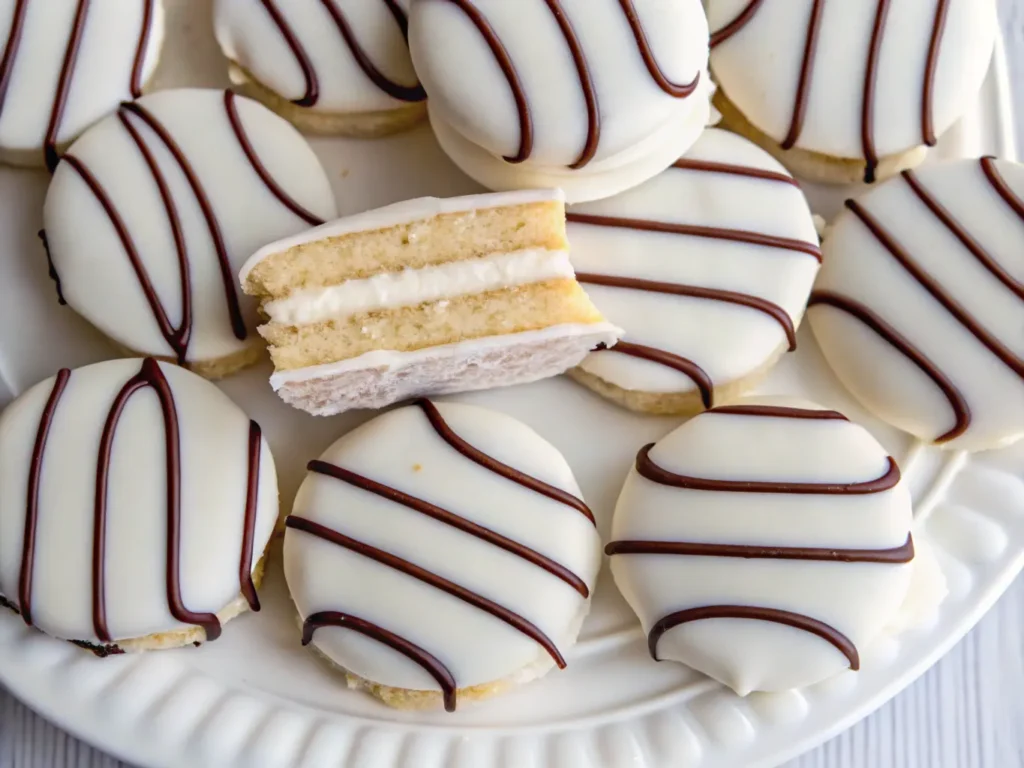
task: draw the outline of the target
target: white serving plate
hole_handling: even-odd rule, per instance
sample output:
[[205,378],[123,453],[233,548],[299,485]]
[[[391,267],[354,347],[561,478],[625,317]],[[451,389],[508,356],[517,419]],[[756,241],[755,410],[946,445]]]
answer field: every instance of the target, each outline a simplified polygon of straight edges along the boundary
[[[582,768],[588,766],[678,767],[774,766],[836,734],[888,700],[934,663],[978,621],[1024,566],[1024,446],[973,456],[927,448],[866,415],[833,378],[806,328],[799,334],[799,351],[786,357],[759,391],[805,395],[866,424],[900,462],[915,498],[915,538],[932,543],[951,591],[939,610],[920,627],[865,649],[863,668],[805,690],[740,698],[718,684],[677,664],[651,662],[639,627],[606,572],[602,572],[592,613],[565,670],[495,700],[449,714],[400,713],[351,690],[303,650],[276,557],[262,594],[264,611],[232,622],[222,639],[203,648],[100,659],[27,628],[14,614],[0,614],[0,682],[40,713],[103,749],[145,766],[265,766]],[[43,173],[0,169],[0,405],[62,366],[76,366],[115,356],[110,345],[74,313],[57,305],[37,239],[46,180]],[[563,378],[523,387],[458,397],[510,413],[528,423],[565,453],[605,535],[619,488],[638,447],[667,433],[679,420],[629,415]],[[330,171],[342,211],[348,213],[424,194],[444,196],[479,190],[445,159],[425,126],[412,133],[381,141],[316,140],[314,145]],[[223,388],[260,422],[278,460],[284,509],[288,508],[307,462],[367,414],[315,420],[278,402],[266,382],[269,364],[224,382]],[[223,85],[222,62],[210,36],[208,4],[180,1],[171,5],[169,41],[158,85]],[[1000,45],[977,107],[940,142],[935,157],[1014,155],[1005,63]],[[815,210],[831,216],[850,190],[811,189]]]

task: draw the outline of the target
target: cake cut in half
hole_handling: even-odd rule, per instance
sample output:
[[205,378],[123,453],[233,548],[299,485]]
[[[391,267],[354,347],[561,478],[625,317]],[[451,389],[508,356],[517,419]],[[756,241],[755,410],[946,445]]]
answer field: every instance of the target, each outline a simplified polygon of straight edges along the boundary
[[580,362],[592,348],[615,343],[620,331],[605,321],[575,279],[568,254],[562,193],[536,190],[445,199],[424,198],[349,217],[264,247],[243,268],[240,277],[245,293],[259,298],[267,323],[258,330],[267,341],[275,368],[271,384],[284,401],[316,415],[330,415],[354,408],[379,408],[411,397],[520,384],[560,374]]

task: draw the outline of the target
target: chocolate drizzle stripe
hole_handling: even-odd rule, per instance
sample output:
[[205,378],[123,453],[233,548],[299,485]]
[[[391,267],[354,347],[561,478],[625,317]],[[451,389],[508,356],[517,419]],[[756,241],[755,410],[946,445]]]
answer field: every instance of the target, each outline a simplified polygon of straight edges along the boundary
[[586,106],[588,125],[585,145],[579,157],[569,167],[574,170],[582,168],[589,164],[594,157],[599,146],[601,131],[600,115],[596,91],[585,55],[578,37],[559,0],[544,0],[558,24],[571,54],[578,75]]
[[740,31],[753,17],[758,11],[764,0],[751,0],[747,5],[733,20],[717,31],[711,34],[710,39],[710,47],[714,48],[732,37]]
[[865,164],[865,183],[873,183],[876,179],[876,171],[879,159],[877,153],[874,138],[874,101],[877,77],[877,70],[884,30],[891,0],[879,0],[868,53],[863,93],[861,134]]
[[965,247],[984,268],[1019,298],[1024,300],[1024,284],[1014,278],[953,216],[943,205],[928,192],[912,170],[905,170],[901,174],[915,194],[921,201]]
[[594,515],[583,500],[563,490],[524,473],[484,453],[470,444],[458,435],[447,423],[435,405],[429,399],[421,398],[412,403],[423,411],[436,433],[455,450],[478,465],[519,485],[578,511],[596,525]]
[[746,166],[694,159],[684,157],[676,161],[672,167],[678,169],[727,174],[786,183],[799,188],[798,182],[792,177],[782,172],[774,171]]
[[26,513],[24,527],[21,565],[19,579],[19,596],[20,612],[26,624],[32,627],[32,590],[39,505],[39,494],[45,451],[51,425],[61,397],[71,376],[70,369],[61,369],[56,376],[48,399],[41,414],[30,462],[26,498]]
[[613,347],[602,350],[622,354],[656,363],[675,370],[689,377],[696,385],[704,407],[710,409],[713,404],[713,383],[710,377],[701,367],[691,360],[664,350],[629,342],[619,341]]
[[733,405],[714,408],[713,413],[718,414],[741,415],[758,417],[781,418],[808,420],[834,420],[849,421],[842,413],[832,410],[810,409],[784,406],[764,405]]
[[792,320],[788,314],[781,306],[756,296],[737,292],[679,284],[581,272],[577,272],[576,278],[579,283],[653,292],[734,304],[752,309],[767,315],[779,323],[785,334],[791,352],[796,348],[796,331]]
[[813,75],[816,52],[824,6],[824,0],[814,0],[809,20],[799,78],[790,127],[780,146],[787,150],[793,148],[798,140],[803,128],[809,99],[809,92]]
[[327,476],[368,492],[417,512],[503,550],[546,571],[568,585],[584,598],[589,598],[589,590],[584,581],[562,565],[527,546],[431,503],[346,469],[321,460],[309,461],[307,468],[310,472]]
[[980,158],[980,165],[988,181],[996,191],[1020,218],[1024,222],[1024,200],[1017,196],[1000,174],[996,165],[996,158],[989,156]]
[[[408,86],[392,81],[379,70],[362,47],[348,22],[333,0],[321,0],[322,4],[330,14],[339,32],[344,39],[359,67],[375,85],[391,97],[404,102],[419,102],[426,99],[426,94],[421,84]],[[399,7],[388,1],[387,6],[393,15],[398,11],[396,18],[404,38],[408,40],[408,23]]]
[[947,399],[954,414],[954,426],[933,440],[939,444],[955,439],[965,433],[971,422],[971,411],[964,397],[948,377],[928,358],[892,326],[867,306],[850,298],[828,291],[818,290],[811,293],[808,307],[827,306],[840,311],[858,320],[901,353],[923,373],[930,378]]
[[43,145],[45,162],[50,172],[54,171],[60,159],[57,149],[57,135],[69,93],[70,85],[80,47],[81,39],[89,6],[91,0],[79,0],[76,10],[58,80],[56,92],[52,105]]
[[699,70],[691,82],[683,84],[677,84],[668,79],[658,63],[632,0],[619,0],[621,7],[635,38],[640,53],[648,72],[662,90],[671,97],[679,99],[688,97],[696,88],[699,82],[701,74]]
[[393,649],[418,665],[435,679],[442,691],[445,710],[453,713],[456,708],[457,685],[453,675],[441,661],[424,649],[405,638],[368,621],[349,614],[332,611],[314,613],[304,621],[302,643],[305,647],[312,641],[315,631],[321,628],[334,627],[354,631]]
[[399,557],[356,540],[320,524],[293,514],[286,519],[286,527],[302,531],[405,574],[454,597],[485,612],[534,640],[549,654],[559,668],[565,668],[566,662],[554,644],[540,629],[523,617],[476,593]]
[[142,95],[142,80],[144,64],[151,32],[155,0],[143,0],[143,12],[142,27],[140,31],[139,40],[132,66],[130,82],[130,94],[135,100]]
[[984,346],[1005,365],[1020,377],[1024,379],[1024,360],[1018,357],[993,334],[986,329],[970,314],[968,310],[945,291],[940,283],[913,261],[910,255],[900,243],[862,206],[855,201],[848,200],[846,205],[903,268],[966,329]]
[[523,86],[509,52],[496,32],[482,13],[467,0],[446,0],[461,10],[475,26],[494,56],[505,77],[517,107],[520,135],[520,141],[517,153],[513,156],[505,156],[504,161],[515,164],[523,162],[529,158],[532,153],[534,140],[533,135],[534,128],[528,100]]
[[775,623],[792,627],[816,635],[831,644],[849,660],[851,670],[858,670],[860,665],[858,652],[852,641],[833,627],[816,619],[800,614],[778,609],[751,606],[717,605],[693,608],[672,613],[659,620],[652,628],[648,637],[648,646],[651,657],[657,661],[657,645],[663,634],[680,625],[701,620],[718,618],[747,619]]
[[878,477],[867,481],[844,483],[792,482],[782,481],[752,481],[713,479],[688,476],[671,472],[657,465],[648,454],[654,446],[652,442],[638,452],[635,466],[637,471],[642,477],[660,485],[700,491],[746,493],[764,493],[810,495],[864,495],[884,492],[893,488],[900,482],[900,471],[894,459],[888,456],[886,471]]
[[139,117],[158,137],[172,156],[186,178],[205,219],[215,250],[217,257],[225,292],[225,296],[235,337],[241,341],[247,338],[247,332],[242,314],[236,289],[234,272],[220,227],[211,204],[199,180],[193,167],[178,144],[164,126],[139,102],[122,103],[121,108]]
[[257,612],[262,609],[252,575],[255,531],[258,510],[262,441],[262,432],[258,424],[251,420],[248,441],[247,461],[248,469],[242,545],[239,572],[241,592],[252,611]]
[[820,247],[816,244],[801,240],[774,236],[743,230],[681,224],[640,219],[597,215],[570,212],[565,215],[568,222],[598,226],[612,227],[716,239],[743,243],[804,253],[814,258],[820,263],[822,259]]
[[16,57],[21,43],[25,19],[27,12],[28,0],[15,0],[10,29],[0,64],[0,115],[2,113],[9,87]]
[[304,221],[312,226],[323,224],[324,220],[303,207],[282,188],[272,176],[257,154],[245,131],[236,103],[236,96],[231,90],[224,90],[224,105],[232,130],[250,165],[270,192],[289,210]]
[[624,540],[611,542],[605,548],[605,553],[610,556],[621,555],[668,555],[754,559],[772,559],[829,562],[899,564],[910,563],[914,558],[914,547],[910,535],[902,546],[886,549],[845,549],[711,544],[692,542]]
[[179,422],[172,391],[157,362],[149,357],[143,362],[140,372],[126,382],[112,403],[102,432],[97,461],[93,540],[93,622],[96,635],[103,643],[112,643],[112,638],[107,625],[105,599],[105,534],[109,477],[112,451],[118,423],[128,402],[135,393],[148,387],[153,389],[158,399],[164,422],[167,500],[166,505],[167,528],[166,583],[169,610],[176,620],[202,627],[211,642],[221,635],[221,625],[216,616],[209,613],[192,613],[182,602],[180,579],[181,482]]
[[49,277],[54,283],[59,305],[63,306],[67,304],[63,294],[61,280],[54,264],[50,250],[46,233],[44,229],[40,229],[37,234],[43,246],[46,257]]
[[922,93],[922,112],[921,121],[923,142],[928,146],[934,146],[937,142],[933,121],[933,97],[935,85],[935,78],[942,38],[945,28],[949,5],[949,0],[938,0],[933,25],[926,62]]
[[295,106],[310,107],[316,104],[319,99],[319,82],[315,71],[304,49],[293,31],[276,6],[273,0],[260,0],[262,5],[279,31],[295,58],[302,72],[305,85],[305,90],[302,96],[291,101]]

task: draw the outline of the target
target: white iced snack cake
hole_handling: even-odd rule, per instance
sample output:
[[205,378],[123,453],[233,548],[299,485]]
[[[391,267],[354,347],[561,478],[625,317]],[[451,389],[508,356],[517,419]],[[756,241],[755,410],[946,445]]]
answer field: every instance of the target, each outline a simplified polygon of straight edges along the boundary
[[286,523],[284,550],[285,575],[303,627],[303,642],[345,674],[350,687],[366,690],[392,706],[405,709],[445,707],[450,712],[466,701],[488,697],[564,666],[589,607],[601,559],[600,542],[593,517],[563,456],[537,433],[509,416],[474,406],[423,400],[380,416],[340,439],[310,466]]
[[273,458],[258,426],[215,386],[182,368],[148,358],[109,361],[59,373],[26,391],[0,415],[0,602],[46,634],[76,643],[100,655],[171,648],[218,639],[223,625],[247,609],[260,610],[256,590],[262,578],[265,552],[278,519],[278,492]]
[[809,321],[827,361],[845,386],[871,413],[927,442],[954,449],[981,450],[1006,445],[1024,436],[1024,185],[1024,167],[1014,162],[986,157],[931,165],[906,173],[851,201],[834,221],[824,243],[825,262],[810,300]]
[[246,94],[260,100],[307,133],[364,136],[383,135],[407,128],[426,117],[425,93],[414,72],[408,46],[408,0],[217,0],[214,7],[214,26],[218,42],[229,62],[230,76]]
[[781,3],[758,0],[708,0],[707,11],[711,35],[711,67],[719,87],[714,99],[725,125],[768,147],[798,176],[834,183],[876,180],[920,163],[929,147],[973,105],[990,64],[997,27],[996,4],[993,0],[882,0],[867,2],[836,0],[799,0]]
[[699,0],[537,0],[523,3],[504,0],[412,0],[410,11],[410,46],[415,67],[427,92],[431,124],[443,149],[464,172],[492,190],[557,186],[565,191],[569,203],[607,197],[637,185],[665,169],[694,142],[709,119],[710,79],[707,72],[708,40],[707,23]]
[[713,677],[743,696],[753,691],[778,691],[812,684],[848,669],[858,670],[862,654],[896,616],[908,593],[914,559],[911,499],[896,463],[867,431],[836,412],[803,401],[766,399],[748,400],[702,413],[664,438],[640,450],[617,503],[607,552],[616,584],[641,621],[653,659],[678,661]]
[[614,348],[590,354],[570,375],[609,399],[635,410],[658,413],[689,414],[729,401],[756,384],[785,351],[795,349],[797,332],[821,258],[814,221],[802,191],[786,170],[766,152],[736,134],[709,128],[685,156],[664,172],[636,188],[606,200],[570,206],[567,217],[572,259],[578,279],[601,312],[625,332]]
[[64,149],[89,126],[118,107],[119,102],[140,96],[157,66],[164,35],[164,10],[162,0],[49,0],[43,3],[26,0],[0,0],[0,162],[17,165],[46,166],[52,171]]
[[557,191],[534,190],[446,199],[420,198],[343,219],[262,248],[241,270],[243,291],[259,298],[267,323],[258,329],[267,341],[276,370],[270,382],[284,400],[316,415],[328,415],[352,408],[377,408],[412,397],[525,383],[564,372],[600,344],[613,345],[619,330],[605,322],[574,278],[567,250],[563,200]]
[[235,277],[244,260],[265,243],[303,230],[337,214],[327,176],[308,144],[291,125],[256,102],[222,90],[181,89],[158,92],[121,105],[116,112],[89,129],[68,151],[55,171],[44,205],[45,234],[59,297],[116,343],[131,352],[175,361],[209,377],[223,376],[258,360],[263,351],[255,329],[256,308],[239,294]]

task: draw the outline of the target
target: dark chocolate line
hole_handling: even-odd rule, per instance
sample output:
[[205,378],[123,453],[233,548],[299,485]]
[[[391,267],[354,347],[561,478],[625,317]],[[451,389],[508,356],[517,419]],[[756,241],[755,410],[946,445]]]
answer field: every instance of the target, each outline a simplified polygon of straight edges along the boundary
[[740,31],[753,17],[759,9],[764,0],[751,0],[745,8],[730,22],[717,31],[711,34],[710,39],[710,47],[714,48],[732,37]]
[[2,112],[8,91],[16,57],[21,43],[25,17],[27,13],[28,0],[15,0],[10,29],[2,58],[0,62],[0,115]]
[[150,36],[155,0],[143,0],[144,6],[142,24],[138,44],[132,66],[130,82],[130,93],[132,98],[136,99],[142,96],[142,72]]
[[251,166],[269,191],[289,210],[304,221],[312,226],[319,226],[325,221],[301,205],[284,190],[272,176],[257,154],[245,131],[236,103],[236,94],[229,90],[224,90],[224,103],[229,122],[237,140]]
[[167,527],[166,580],[168,606],[173,617],[178,621],[199,626],[205,630],[207,640],[215,640],[221,635],[221,625],[216,616],[209,613],[193,613],[186,608],[182,601],[180,581],[181,477],[179,423],[172,391],[156,360],[148,358],[143,361],[140,372],[126,382],[112,403],[102,433],[97,462],[93,541],[93,624],[97,637],[106,644],[113,641],[107,625],[105,599],[105,535],[109,474],[113,444],[119,420],[130,398],[137,392],[150,386],[157,396],[164,421],[167,500],[166,505]]
[[71,376],[70,369],[62,369],[57,373],[48,399],[41,414],[29,466],[26,500],[26,515],[24,525],[22,555],[19,579],[19,596],[20,612],[26,624],[32,627],[32,590],[39,505],[39,492],[45,451],[51,425],[61,397]]
[[954,426],[946,432],[935,438],[933,442],[940,444],[954,439],[964,434],[970,425],[971,419],[971,411],[964,397],[948,377],[929,359],[891,325],[867,306],[850,298],[830,291],[817,290],[812,293],[808,304],[809,308],[816,306],[828,306],[845,313],[859,321],[901,353],[920,370],[933,381],[947,399],[954,414]]
[[79,50],[90,0],[79,0],[73,22],[63,60],[43,144],[45,164],[52,174],[60,160],[57,148],[57,135],[67,100],[71,81]]
[[1019,298],[1024,300],[1024,283],[1017,280],[973,237],[937,199],[927,191],[914,172],[908,169],[902,172],[902,176],[915,194],[921,201],[964,246],[984,268]]
[[847,417],[841,413],[833,410],[811,409],[784,406],[764,405],[732,405],[715,408],[712,413],[721,414],[741,415],[758,417],[781,418],[808,420],[837,420],[848,421]]
[[850,663],[850,669],[856,671],[860,667],[859,655],[855,645],[843,634],[828,624],[804,615],[778,609],[752,606],[717,605],[699,607],[675,612],[660,619],[652,628],[648,637],[648,646],[651,657],[657,661],[657,648],[659,640],[665,632],[685,623],[717,618],[747,619],[782,624],[816,635],[829,643],[846,656]]
[[577,510],[596,526],[594,515],[583,500],[563,490],[524,473],[484,453],[470,444],[458,435],[447,423],[435,405],[427,398],[421,398],[412,403],[423,411],[436,433],[453,448],[467,458],[484,468],[530,490]]
[[453,713],[456,708],[457,684],[451,672],[441,661],[424,649],[405,638],[368,621],[349,614],[333,611],[323,611],[311,615],[303,622],[303,646],[309,645],[317,628],[334,627],[354,631],[393,649],[418,665],[435,679],[442,691],[445,710]]
[[610,556],[621,555],[668,555],[754,559],[771,559],[852,563],[856,562],[888,564],[902,564],[911,562],[914,558],[914,547],[912,538],[909,534],[906,542],[901,546],[885,549],[846,549],[713,544],[690,542],[625,540],[611,542],[605,548],[605,553]]
[[921,120],[923,143],[929,146],[934,146],[937,142],[933,120],[933,97],[935,85],[935,78],[942,38],[945,28],[949,5],[949,0],[938,0],[928,51],[922,89],[922,115]]
[[534,640],[549,654],[559,668],[565,668],[566,662],[554,644],[540,629],[523,617],[472,591],[397,556],[351,538],[320,524],[293,514],[286,519],[286,526],[310,534],[405,574],[454,597],[485,612]]
[[307,468],[310,472],[330,477],[410,509],[501,549],[546,571],[569,586],[585,598],[589,598],[589,590],[584,581],[567,568],[529,547],[472,521],[424,500],[341,467],[321,460],[309,461]]
[[824,6],[824,0],[814,0],[809,21],[800,73],[790,126],[786,136],[780,145],[782,149],[791,149],[798,140],[804,125],[808,103],[809,92],[813,75],[816,52]]
[[247,459],[248,470],[243,533],[239,573],[241,592],[252,611],[258,612],[262,609],[252,575],[255,532],[258,510],[262,441],[262,432],[257,422],[250,420]]
[[643,447],[636,457],[636,470],[642,477],[660,485],[700,491],[746,493],[759,493],[813,495],[863,495],[879,493],[894,488],[900,481],[900,471],[894,459],[888,456],[886,471],[878,477],[870,480],[850,483],[829,483],[774,481],[749,481],[701,478],[674,473],[659,466],[648,455],[655,444],[651,443]]
[[713,404],[713,383],[710,377],[699,365],[688,359],[670,352],[652,347],[624,341],[620,341],[610,348],[604,347],[603,350],[622,354],[656,363],[675,370],[685,375],[693,381],[697,388],[703,404],[706,409],[710,409]]
[[791,318],[781,306],[759,297],[738,292],[680,284],[581,272],[576,272],[577,282],[608,287],[646,291],[733,304],[749,308],[767,315],[779,323],[785,334],[791,352],[795,349],[797,344],[795,327]]
[[295,58],[302,72],[305,84],[305,91],[301,97],[291,100],[292,104],[303,107],[310,107],[316,104],[319,99],[319,82],[315,71],[304,49],[293,31],[272,0],[260,0],[262,5],[279,31]]
[[800,240],[769,235],[743,230],[671,223],[639,219],[568,212],[566,218],[568,222],[598,226],[632,229],[731,241],[804,253],[813,257],[820,263],[822,259],[820,247],[816,244]]
[[793,178],[785,173],[739,165],[711,161],[692,159],[685,157],[676,161],[672,167],[679,169],[736,175],[745,177],[786,183],[799,188],[798,182]]
[[528,100],[523,86],[509,52],[496,32],[481,12],[467,0],[446,0],[461,10],[475,26],[494,56],[505,77],[517,108],[520,133],[520,141],[517,153],[513,156],[503,157],[506,162],[515,164],[523,162],[529,158],[533,149],[533,123]]
[[[362,47],[343,13],[338,9],[333,0],[321,0],[322,4],[331,16],[339,32],[345,41],[358,65],[365,75],[379,88],[391,97],[404,102],[419,102],[426,99],[426,94],[421,84],[408,86],[392,81],[379,70]],[[396,20],[400,19],[399,26],[404,38],[408,40],[408,24],[400,8],[391,2],[386,3],[393,16],[397,10]]]
[[863,151],[865,159],[865,183],[873,183],[876,179],[876,171],[879,160],[874,139],[874,102],[878,64],[885,25],[891,0],[879,0],[868,53],[863,93],[861,130]]
[[1024,380],[1024,361],[984,327],[970,314],[968,310],[945,291],[939,282],[913,261],[909,253],[865,208],[855,201],[848,200],[846,205],[867,228],[878,241],[903,268],[910,275],[964,327],[984,346],[1006,366]]
[[558,0],[544,0],[558,24],[571,54],[578,76],[586,106],[588,125],[585,145],[579,157],[569,167],[574,170],[582,168],[589,164],[594,157],[600,143],[601,126],[597,95],[587,60],[580,41],[567,15]]
[[635,38],[640,54],[649,73],[660,88],[671,97],[679,99],[688,97],[696,88],[699,82],[701,74],[699,70],[690,83],[680,84],[670,81],[661,68],[653,52],[640,19],[636,11],[632,0],[619,0],[621,7]]
[[215,248],[234,334],[239,341],[247,338],[247,332],[239,301],[235,284],[236,280],[221,230],[211,203],[198,179],[195,171],[182,150],[164,126],[144,107],[138,102],[129,102],[121,104],[121,109],[126,110],[139,117],[158,137],[172,156],[186,178],[204,217]]
[[994,189],[1013,210],[1022,221],[1024,221],[1024,200],[1017,196],[1000,174],[996,165],[996,158],[989,156],[980,158],[980,165],[987,179]]
[[49,278],[53,281],[59,304],[64,307],[67,303],[63,294],[61,280],[54,264],[50,250],[46,233],[44,229],[40,229],[37,234],[43,246],[47,262],[48,274]]

